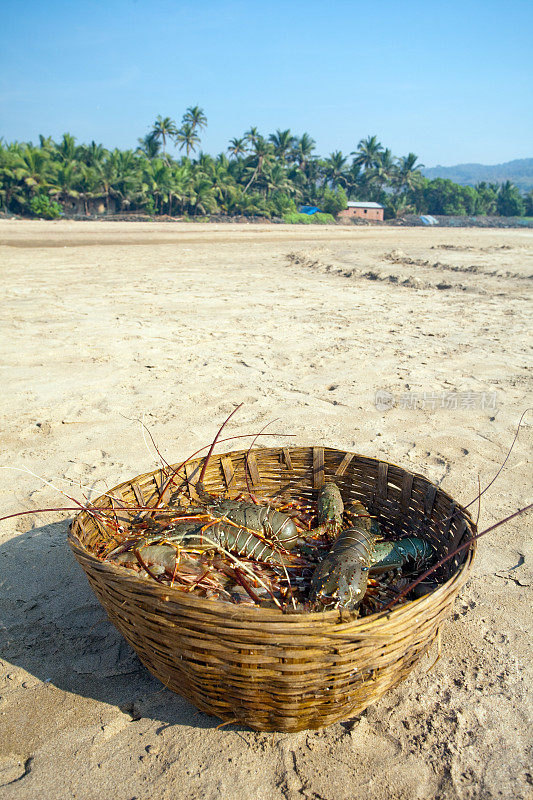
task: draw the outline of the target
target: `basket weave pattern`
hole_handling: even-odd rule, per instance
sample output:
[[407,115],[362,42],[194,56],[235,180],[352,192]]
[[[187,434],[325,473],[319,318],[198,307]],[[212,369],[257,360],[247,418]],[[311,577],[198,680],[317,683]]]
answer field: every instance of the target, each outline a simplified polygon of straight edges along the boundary
[[[320,613],[295,614],[204,599],[141,577],[126,568],[99,560],[93,553],[104,535],[92,516],[82,511],[74,520],[68,540],[106,612],[152,674],[166,686],[193,702],[199,709],[225,720],[237,720],[257,730],[286,732],[317,728],[358,714],[406,676],[430,646],[457,593],[468,578],[474,549],[466,549],[437,573],[445,582],[431,594],[386,612],[358,619],[351,612],[334,610]],[[246,490],[245,468],[255,493],[268,497],[316,498],[316,491],[327,478],[336,481],[346,503],[359,499],[378,520],[386,536],[423,535],[431,540],[440,558],[476,532],[468,512],[427,479],[382,461],[329,448],[315,447],[254,449],[246,465],[245,450],[211,458],[204,481],[207,490],[232,497]],[[117,515],[125,520],[136,515],[126,507],[155,504],[166,476],[160,470],[138,477],[111,490]],[[194,485],[203,461],[189,462],[185,468],[191,499],[196,499]],[[111,499],[102,496],[93,505],[111,508]]]

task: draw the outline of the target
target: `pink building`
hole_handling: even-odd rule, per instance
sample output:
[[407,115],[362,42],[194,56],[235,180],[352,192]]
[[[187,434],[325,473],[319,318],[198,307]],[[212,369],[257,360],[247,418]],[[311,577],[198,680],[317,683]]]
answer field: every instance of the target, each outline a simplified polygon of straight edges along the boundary
[[375,221],[383,221],[384,208],[381,204],[373,202],[359,202],[349,201],[347,204],[348,208],[338,213],[338,219],[347,219],[360,218]]

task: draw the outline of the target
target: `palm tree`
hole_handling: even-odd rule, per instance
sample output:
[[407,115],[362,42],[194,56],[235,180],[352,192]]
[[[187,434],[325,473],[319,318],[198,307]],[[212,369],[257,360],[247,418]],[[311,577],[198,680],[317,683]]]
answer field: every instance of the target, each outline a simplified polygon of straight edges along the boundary
[[46,137],[39,133],[39,147],[44,150],[51,154],[56,151],[56,145],[54,141],[51,136]]
[[185,146],[187,158],[189,158],[190,150],[194,151],[201,140],[195,132],[194,127],[189,123],[184,123],[180,129],[177,132],[175,136],[175,141],[180,144],[180,150],[182,150]]
[[102,144],[97,144],[94,140],[88,145],[81,145],[79,149],[79,155],[88,166],[95,166],[102,163],[108,152],[103,146]]
[[191,165],[189,161],[184,161],[184,164],[177,164],[172,167],[172,187],[169,199],[169,213],[172,213],[172,204],[175,199],[177,201],[179,213],[182,213],[186,204],[190,202],[193,193],[192,184],[192,176]]
[[286,171],[280,163],[274,163],[274,165],[263,173],[263,181],[267,191],[268,195],[275,193],[281,193],[287,195],[288,197],[300,195],[300,192],[290,179]]
[[156,160],[145,163],[143,171],[143,183],[145,191],[154,198],[155,208],[157,212],[159,202],[159,212],[163,213],[163,203],[168,202],[169,194],[172,190],[172,172],[167,162],[161,159]]
[[75,144],[75,137],[67,133],[64,132],[62,140],[56,147],[56,151],[60,160],[65,162],[74,160],[77,156],[77,148]]
[[242,193],[246,193],[249,188],[257,178],[262,173],[265,163],[269,163],[272,161],[273,153],[273,146],[265,140],[262,136],[259,135],[254,145],[254,151],[252,155],[249,159],[250,163],[249,171],[252,173],[250,178]]
[[82,165],[80,170],[77,172],[76,187],[83,202],[85,214],[89,214],[88,203],[89,200],[104,196],[97,172],[94,168]]
[[395,170],[395,161],[390,149],[386,148],[381,153],[375,168],[377,176],[384,183],[388,182],[394,174]]
[[111,196],[119,200],[119,210],[125,206],[129,206],[133,203],[142,203],[143,197],[143,186],[142,182],[143,166],[147,161],[131,150],[121,151],[116,149],[110,154],[109,159],[113,165],[114,172]]
[[380,156],[383,151],[383,147],[378,141],[376,136],[368,137],[359,142],[357,151],[351,153],[351,155],[355,155],[355,162],[367,170],[376,167],[379,162]]
[[294,138],[289,129],[282,131],[278,128],[276,132],[277,133],[269,135],[269,140],[274,146],[274,153],[283,163],[286,159],[287,155],[291,148],[294,142]]
[[196,128],[201,129],[207,126],[207,118],[203,110],[198,106],[193,107],[188,107],[183,117],[182,124],[189,123],[194,131]]
[[334,151],[324,163],[325,165],[324,169],[325,183],[329,182],[334,189],[340,184],[341,185],[346,186],[346,179],[344,175],[344,169],[347,159],[340,151]]
[[19,163],[20,146],[11,144],[4,148],[0,140],[0,195],[4,209],[8,211],[13,200],[14,202],[21,206],[25,205],[26,201],[24,188],[21,184],[17,169]]
[[359,197],[362,178],[360,165],[352,161],[351,165],[345,173],[346,189],[349,199],[356,199]]
[[385,204],[386,209],[389,215],[396,218],[403,213],[413,211],[413,207],[409,203],[404,194],[398,195],[389,196]]
[[230,140],[230,145],[227,150],[233,158],[238,158],[246,152],[246,143],[244,138],[234,138]]
[[216,159],[215,163],[218,164],[222,165],[226,171],[229,167],[230,163],[227,157],[224,153],[219,153]]
[[28,145],[19,150],[16,158],[14,162],[16,179],[19,183],[23,183],[30,197],[37,193],[41,189],[47,189],[51,163],[48,155],[45,150],[39,149]]
[[213,158],[208,154],[204,153],[201,151],[198,156],[195,163],[201,172],[206,173],[211,173],[213,168],[214,162]]
[[109,211],[109,199],[118,197],[120,193],[117,191],[116,186],[119,182],[119,177],[117,169],[117,157],[112,157],[103,162],[95,164],[95,170],[99,180],[106,207],[106,211]]
[[51,181],[50,194],[61,202],[65,202],[69,200],[74,200],[78,198],[80,193],[77,188],[79,173],[78,164],[73,161],[65,163],[56,163]]
[[138,152],[142,153],[149,159],[155,158],[159,155],[161,148],[161,144],[152,132],[137,140],[139,144]]
[[162,141],[163,153],[164,159],[168,162],[166,151],[166,142],[167,138],[172,138],[176,136],[177,132],[177,127],[175,123],[171,118],[158,116],[154,124],[150,134],[154,139]]
[[207,176],[210,180],[217,203],[222,207],[224,211],[227,211],[227,204],[226,202],[230,188],[234,183],[229,177],[227,169],[227,160],[224,156],[224,162],[219,158],[212,165]]
[[305,133],[298,139],[295,139],[291,156],[293,160],[297,162],[301,170],[305,172],[309,162],[312,157],[312,153],[315,148],[315,141],[311,138],[309,134]]
[[[152,130],[142,138],[136,151],[107,150],[96,142],[78,145],[72,135],[65,133],[59,143],[41,134],[37,148],[30,143],[6,143],[0,140],[0,203],[5,210],[24,213],[33,197],[43,192],[65,203],[81,198],[87,212],[90,199],[103,198],[107,207],[113,199],[119,208],[134,207],[164,213],[185,212],[203,214],[218,209],[231,213],[281,215],[294,208],[294,200],[319,206],[327,187],[337,190],[344,188],[350,199],[375,200],[386,205],[388,214],[396,214],[410,205],[422,213],[432,208],[464,208],[470,213],[488,213],[496,207],[521,210],[521,203],[514,187],[482,184],[468,191],[466,199],[449,204],[444,195],[458,196],[459,189],[446,181],[429,182],[421,177],[421,165],[413,152],[397,160],[373,135],[361,140],[349,167],[345,155],[341,151],[332,152],[326,160],[315,156],[315,143],[307,132],[298,138],[293,137],[289,129],[279,129],[264,139],[253,126],[242,137],[232,139],[226,151],[213,158],[199,150],[200,134],[207,121],[199,105],[187,108],[179,131],[171,118],[158,117]],[[176,140],[182,153],[176,158],[167,157],[166,148],[169,139]]]
[[244,136],[247,142],[251,144],[253,148],[259,138],[261,138],[257,127],[251,126],[249,130],[245,132]]
[[197,213],[206,214],[217,210],[217,205],[213,189],[212,182],[200,176],[193,184],[191,196],[192,213]]
[[425,165],[417,163],[418,158],[415,154],[411,152],[407,156],[399,158],[397,167],[396,180],[397,185],[400,190],[404,189],[410,191],[416,188],[420,183],[422,176],[420,171]]
[[357,197],[361,200],[365,200],[383,203],[386,198],[383,188],[383,182],[381,177],[377,168],[367,168],[361,175],[358,182]]

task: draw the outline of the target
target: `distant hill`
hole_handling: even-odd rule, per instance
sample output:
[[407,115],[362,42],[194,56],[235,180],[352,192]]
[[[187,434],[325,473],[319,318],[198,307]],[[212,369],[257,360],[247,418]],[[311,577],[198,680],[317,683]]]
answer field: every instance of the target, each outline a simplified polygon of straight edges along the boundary
[[508,180],[515,184],[522,192],[529,192],[533,187],[533,158],[519,159],[496,165],[485,165],[474,163],[461,164],[447,167],[439,166],[422,169],[423,174],[429,179],[440,178],[446,178],[460,184],[474,186],[481,181],[501,183]]

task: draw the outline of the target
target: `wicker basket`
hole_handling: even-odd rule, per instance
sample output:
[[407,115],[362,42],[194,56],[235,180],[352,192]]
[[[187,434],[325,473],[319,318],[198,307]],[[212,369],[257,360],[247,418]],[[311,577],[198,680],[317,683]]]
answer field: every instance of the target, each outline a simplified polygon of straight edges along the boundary
[[[359,619],[351,612],[337,611],[303,614],[284,614],[279,611],[206,600],[152,582],[123,567],[100,561],[93,553],[103,534],[89,513],[81,512],[74,520],[68,540],[106,612],[150,672],[166,686],[193,702],[199,709],[227,721],[239,721],[257,730],[290,732],[321,727],[358,714],[406,676],[431,645],[458,592],[468,577],[475,548],[466,548],[440,570],[441,586],[430,594],[392,610]],[[255,492],[268,496],[316,497],[316,490],[327,478],[337,482],[346,501],[358,499],[379,519],[383,531],[393,537],[409,534],[429,536],[440,557],[476,532],[468,512],[426,478],[383,461],[320,446],[254,449],[246,467]],[[234,496],[245,489],[245,450],[211,458],[203,481],[209,490]],[[166,476],[160,470],[140,476],[111,490],[121,515],[128,517],[127,507],[155,503]],[[202,460],[185,465],[189,491],[195,499],[194,485]],[[108,508],[112,501],[102,496],[94,505]]]

